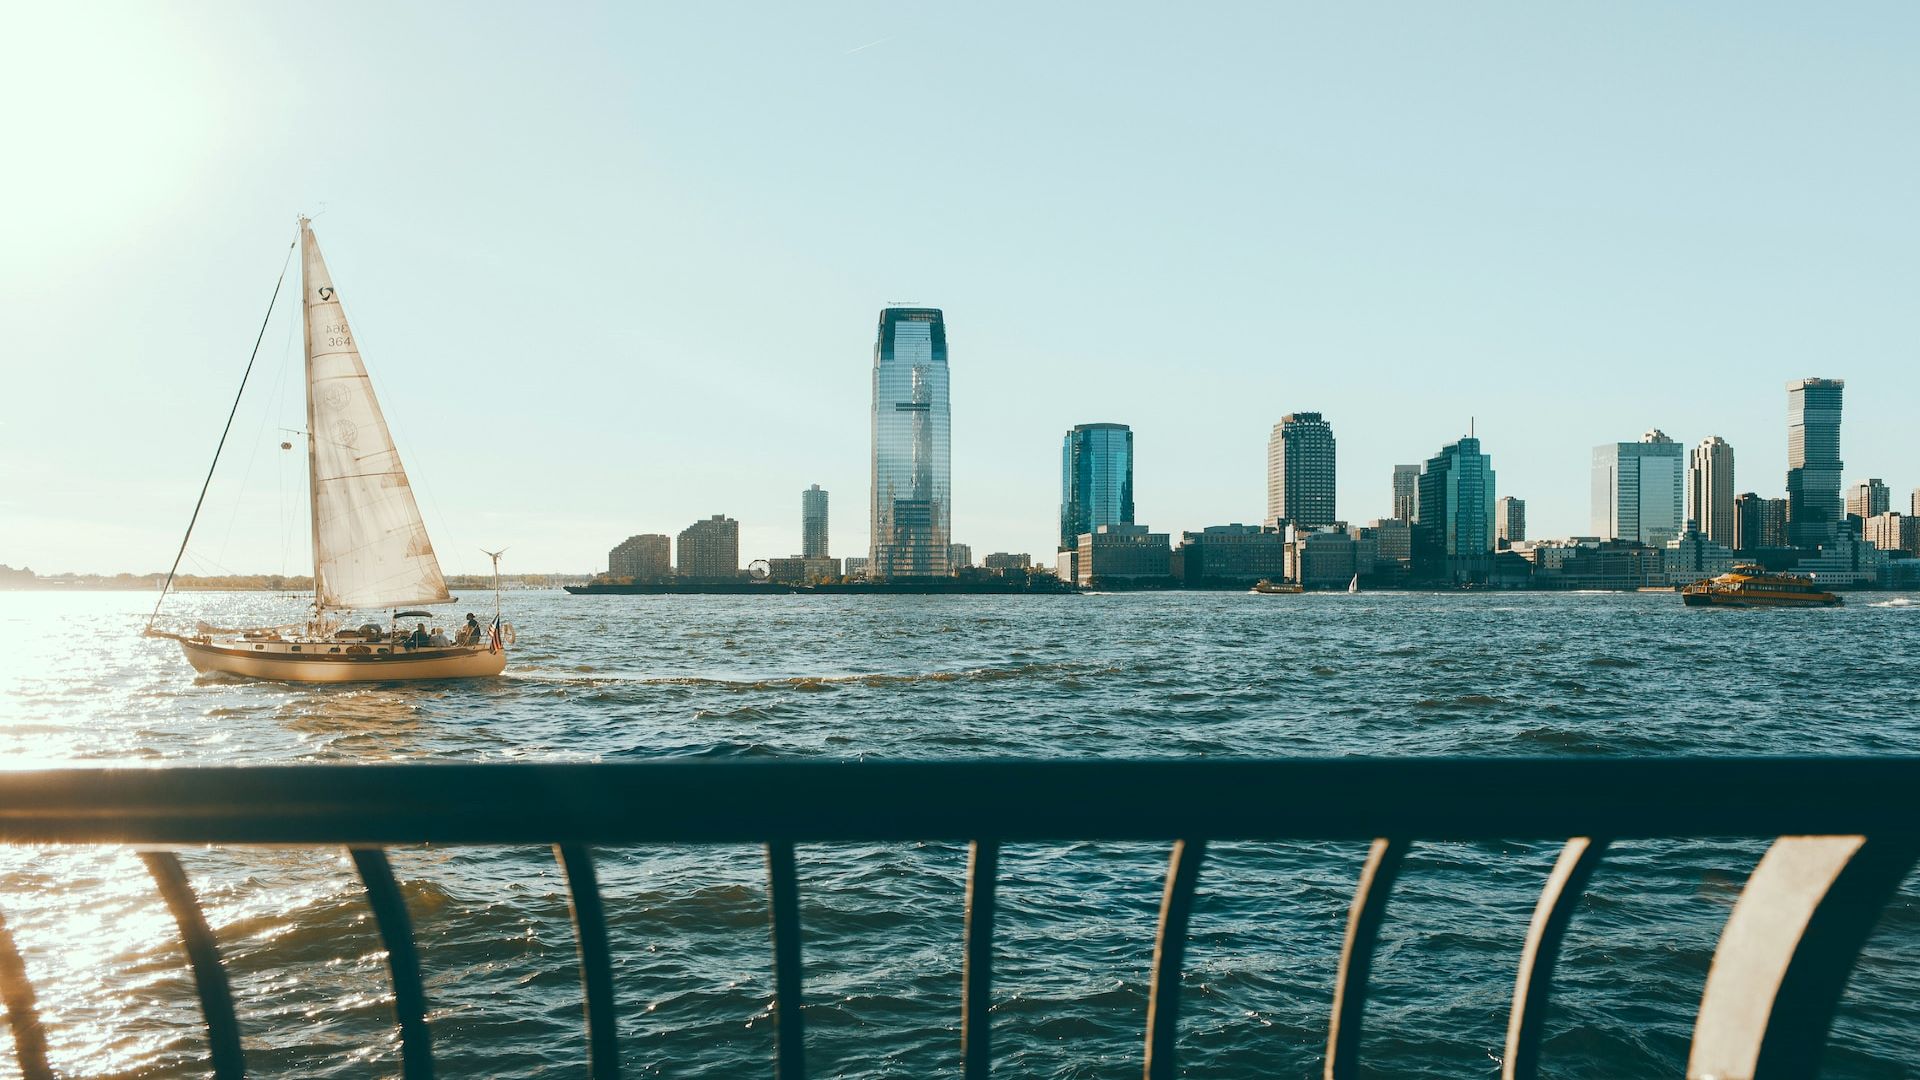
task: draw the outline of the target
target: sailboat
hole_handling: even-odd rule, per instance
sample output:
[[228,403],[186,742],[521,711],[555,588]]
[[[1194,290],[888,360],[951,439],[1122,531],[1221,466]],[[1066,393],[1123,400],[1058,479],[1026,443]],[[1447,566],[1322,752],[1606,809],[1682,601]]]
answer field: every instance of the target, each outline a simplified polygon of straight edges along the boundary
[[1357,572],[1350,582],[1347,591],[1350,594],[1356,594],[1360,591],[1359,586],[1359,581]]
[[[298,227],[304,319],[308,465],[314,589],[313,611],[304,625],[224,630],[201,624],[192,635],[155,630],[150,619],[147,634],[177,640],[195,671],[299,682],[326,683],[495,676],[504,670],[513,627],[500,621],[497,556],[495,561],[496,609],[492,623],[446,643],[414,643],[397,625],[398,619],[430,617],[428,612],[399,610],[453,602],[398,453],[308,218],[300,217]],[[350,622],[344,613],[386,611],[387,620]]]

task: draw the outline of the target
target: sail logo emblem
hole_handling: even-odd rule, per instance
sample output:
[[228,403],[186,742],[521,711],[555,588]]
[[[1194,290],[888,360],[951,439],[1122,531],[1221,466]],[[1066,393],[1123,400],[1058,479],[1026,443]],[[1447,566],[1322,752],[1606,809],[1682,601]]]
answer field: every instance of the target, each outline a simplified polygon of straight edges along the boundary
[[349,449],[357,447],[358,427],[350,421],[343,418],[335,422],[333,430],[336,442],[340,445]]
[[335,296],[335,291],[331,285],[327,285],[318,288],[318,295],[322,301],[329,301]]
[[345,406],[349,397],[349,390],[344,386],[336,383],[327,389],[323,397],[330,408],[338,410]]

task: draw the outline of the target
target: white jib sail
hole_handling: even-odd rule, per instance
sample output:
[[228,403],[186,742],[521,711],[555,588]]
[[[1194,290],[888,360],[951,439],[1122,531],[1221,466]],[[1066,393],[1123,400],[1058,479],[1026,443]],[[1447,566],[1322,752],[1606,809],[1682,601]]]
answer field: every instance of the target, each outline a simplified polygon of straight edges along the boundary
[[451,599],[403,467],[313,232],[301,221],[316,600],[320,610],[385,608],[447,601]]

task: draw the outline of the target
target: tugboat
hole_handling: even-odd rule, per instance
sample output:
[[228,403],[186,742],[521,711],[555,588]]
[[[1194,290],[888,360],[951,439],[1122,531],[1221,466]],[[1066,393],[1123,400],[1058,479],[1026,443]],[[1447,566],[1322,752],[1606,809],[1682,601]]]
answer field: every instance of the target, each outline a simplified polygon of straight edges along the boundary
[[1769,572],[1755,564],[1739,564],[1729,573],[1687,585],[1681,591],[1684,604],[1688,606],[1773,607],[1830,607],[1843,605],[1842,599],[1834,593],[1819,589],[1808,576]]

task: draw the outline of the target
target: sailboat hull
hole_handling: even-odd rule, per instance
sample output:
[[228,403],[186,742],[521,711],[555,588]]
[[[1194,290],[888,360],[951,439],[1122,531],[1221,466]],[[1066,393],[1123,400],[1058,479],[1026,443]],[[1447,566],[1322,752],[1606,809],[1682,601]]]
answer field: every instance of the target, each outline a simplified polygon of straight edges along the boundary
[[473,678],[497,676],[505,669],[506,651],[489,652],[485,646],[461,646],[412,650],[333,652],[324,650],[343,648],[335,642],[271,643],[181,640],[188,663],[199,673],[219,673],[269,680],[304,683],[336,683]]

